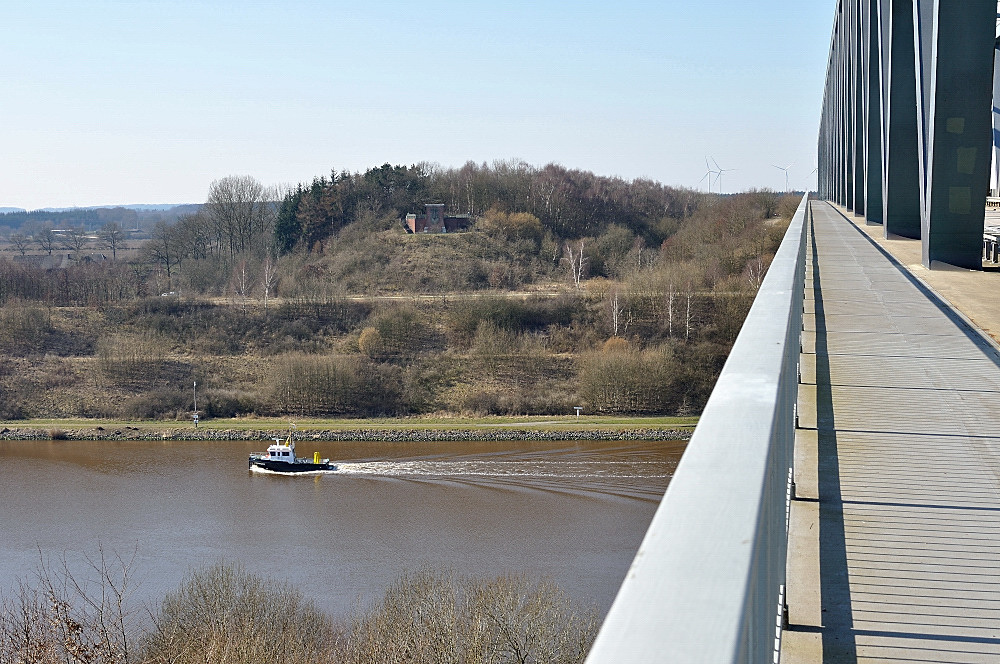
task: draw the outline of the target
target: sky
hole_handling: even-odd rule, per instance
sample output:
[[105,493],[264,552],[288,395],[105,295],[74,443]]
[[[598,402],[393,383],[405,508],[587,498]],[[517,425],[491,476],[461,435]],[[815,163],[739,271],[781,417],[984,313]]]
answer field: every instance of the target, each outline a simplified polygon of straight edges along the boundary
[[189,0],[4,0],[0,5],[0,206],[27,208],[204,202],[212,181],[230,175],[251,175],[267,185],[293,185],[336,170],[360,171],[383,164],[435,163],[445,168],[515,158],[536,166],[555,163],[608,176],[654,179],[668,185],[705,189],[706,156],[725,169],[720,189],[785,188],[785,165],[792,189],[815,187],[816,140],[834,0],[699,0],[534,2],[344,2]]

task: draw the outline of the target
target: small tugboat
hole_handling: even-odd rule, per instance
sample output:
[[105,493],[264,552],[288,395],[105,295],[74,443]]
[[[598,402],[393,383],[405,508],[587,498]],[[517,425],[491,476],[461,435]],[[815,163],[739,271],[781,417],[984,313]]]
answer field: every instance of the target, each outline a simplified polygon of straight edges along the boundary
[[263,454],[250,454],[249,459],[249,466],[250,470],[260,469],[272,472],[293,473],[337,470],[337,465],[330,463],[330,459],[321,459],[319,452],[315,452],[311,461],[306,458],[298,458],[295,454],[295,444],[290,433],[287,439],[283,443],[280,438],[274,438],[274,443],[267,448],[267,452]]

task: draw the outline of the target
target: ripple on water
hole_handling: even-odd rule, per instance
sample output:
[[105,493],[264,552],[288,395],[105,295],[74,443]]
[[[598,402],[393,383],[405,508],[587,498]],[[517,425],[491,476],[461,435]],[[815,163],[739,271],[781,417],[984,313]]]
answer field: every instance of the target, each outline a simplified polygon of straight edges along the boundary
[[293,583],[332,614],[347,614],[360,600],[371,601],[402,573],[430,566],[481,576],[516,571],[554,580],[572,596],[607,610],[676,466],[684,444],[636,441],[561,441],[380,443],[376,441],[300,441],[300,450],[330,458],[339,469],[306,473],[304,477],[247,472],[247,454],[260,451],[260,441],[194,442],[0,441],[0,458],[7,471],[0,493],[6,509],[0,513],[0,551],[8,581],[31,579],[41,559],[57,561],[63,557],[85,573],[96,549],[126,555],[137,550],[136,571],[142,582],[135,598],[155,606],[191,569],[222,560],[244,564],[249,570]]

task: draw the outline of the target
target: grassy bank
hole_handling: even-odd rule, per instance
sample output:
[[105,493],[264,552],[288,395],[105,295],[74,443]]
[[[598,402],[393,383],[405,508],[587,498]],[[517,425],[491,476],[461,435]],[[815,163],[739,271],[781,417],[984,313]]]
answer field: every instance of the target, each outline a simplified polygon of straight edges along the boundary
[[[417,429],[424,430],[457,430],[516,427],[534,430],[557,429],[585,430],[608,429],[666,429],[693,428],[698,420],[697,416],[683,417],[665,416],[658,417],[569,416],[448,417],[380,418],[296,418],[292,421],[298,431],[334,429],[345,430]],[[135,428],[143,430],[181,430],[194,428],[191,422],[149,420],[137,421],[112,419],[58,418],[9,421],[0,424],[28,429],[71,428]],[[234,430],[269,429],[288,431],[290,420],[282,418],[214,418],[199,422],[198,429]]]
[[[295,419],[296,436],[309,439],[434,440],[510,440],[540,438],[593,439],[642,438],[665,439],[688,438],[698,417],[624,417],[581,416],[522,417],[452,417],[329,419]],[[65,418],[23,420],[15,422],[0,422],[0,439],[92,439],[107,438],[125,440],[167,439],[188,440],[264,439],[283,434],[289,430],[289,420],[277,418],[218,418],[200,422],[196,429],[191,422]]]

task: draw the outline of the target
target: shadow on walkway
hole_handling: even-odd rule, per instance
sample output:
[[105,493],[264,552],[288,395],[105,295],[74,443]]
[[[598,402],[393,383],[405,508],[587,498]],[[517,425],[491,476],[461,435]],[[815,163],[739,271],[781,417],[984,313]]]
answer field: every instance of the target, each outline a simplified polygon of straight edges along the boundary
[[[857,649],[853,625],[841,483],[831,384],[830,367],[827,344],[827,330],[815,236],[812,232],[814,304],[815,308],[816,400],[817,416],[819,522],[820,583],[822,618],[821,634],[822,638],[823,662],[857,663]],[[802,627],[800,631],[816,631],[816,627]],[[795,631],[797,626],[791,625],[788,629]]]

